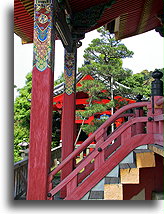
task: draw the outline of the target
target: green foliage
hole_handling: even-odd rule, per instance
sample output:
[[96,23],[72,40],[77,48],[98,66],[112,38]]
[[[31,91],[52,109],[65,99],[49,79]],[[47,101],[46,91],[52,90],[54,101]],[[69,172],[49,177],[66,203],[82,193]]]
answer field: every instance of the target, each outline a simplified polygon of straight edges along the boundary
[[[112,35],[103,28],[98,29],[101,38],[97,38],[91,41],[91,42],[84,52],[84,56],[85,62],[79,70],[83,75],[88,74],[94,76],[95,80],[87,80],[82,82],[82,86],[77,89],[78,91],[82,91],[87,93],[89,98],[88,101],[89,105],[85,107],[85,111],[78,112],[82,118],[87,118],[93,115],[109,110],[113,107],[118,107],[122,104],[123,105],[126,103],[117,102],[117,100],[114,100],[106,104],[96,102],[102,99],[107,99],[111,100],[111,92],[113,89],[115,94],[123,96],[125,94],[129,94],[129,89],[117,84],[117,82],[121,82],[132,75],[132,71],[128,69],[124,69],[122,66],[122,59],[133,56],[133,52],[128,50],[126,46],[119,41],[115,40],[113,35]],[[82,130],[87,133],[87,134],[96,130],[104,121],[102,120],[94,119],[90,125],[86,124],[82,126]],[[112,86],[111,80],[113,76],[114,81]]]
[[88,48],[85,49],[84,54],[85,61],[89,63],[83,65],[80,69],[78,70],[84,74],[96,74],[99,79],[103,78],[104,82],[105,84],[105,82],[109,83],[112,76],[113,78],[114,76],[114,86],[116,81],[120,82],[132,74],[132,71],[128,69],[124,69],[122,66],[122,59],[133,56],[133,52],[128,50],[126,46],[119,41],[115,40],[113,35],[112,35],[108,32],[103,29],[105,28],[101,28],[97,31],[101,34],[101,38],[98,38],[91,41],[91,44],[89,44]]
[[[105,84],[104,86],[104,83],[99,80],[85,80],[81,82],[81,85],[83,86],[77,87],[77,92],[80,91],[84,91],[82,92],[88,93],[89,98],[92,98],[92,100],[100,100],[104,95],[105,99],[108,95],[109,97],[109,92],[107,91],[105,91],[107,88]],[[102,94],[101,90],[102,92],[103,89],[104,91],[105,92]]]
[[[24,141],[29,142],[30,122],[30,116],[31,100],[32,80],[32,74],[31,72],[27,74],[26,79],[25,85],[22,89],[17,89],[19,92],[19,96],[15,99],[14,106],[14,162],[16,162],[22,159],[20,155],[20,154],[19,150],[22,149],[18,144]],[[53,112],[53,116],[52,137],[52,148],[53,148],[59,145],[60,135],[60,125],[56,120],[56,118],[60,118],[57,112]],[[59,79],[60,82],[63,79]]]
[[128,77],[123,81],[121,82],[131,88],[131,92],[130,93],[136,96],[137,94],[141,94],[145,97],[149,98],[151,94],[151,83],[153,80],[152,75],[151,77],[152,71],[149,72],[148,70],[145,70],[139,73],[133,74],[132,76]]
[[19,145],[18,147],[18,144],[24,141],[27,142],[29,142],[29,129],[26,127],[21,126],[21,122],[20,124],[19,121],[15,121],[17,122],[14,122],[14,162],[16,162],[22,159],[19,150],[22,149]]
[[54,81],[54,86],[58,85],[63,82],[64,82],[64,73],[62,73],[58,78],[58,79]]
[[20,152],[19,151],[21,148],[18,144],[24,141],[29,142],[29,137],[30,119],[30,113],[31,101],[30,103],[31,97],[32,79],[32,74],[31,72],[26,75],[26,80],[25,85],[23,88],[19,89],[17,89],[19,92],[19,96],[15,99],[14,106],[14,161],[16,162],[20,160],[21,160]]
[[59,146],[60,142],[60,138],[61,126],[61,114],[58,113],[60,112],[55,111],[53,112],[52,125],[52,145],[51,143],[52,148],[54,148],[58,146]]
[[99,127],[107,120],[102,120],[94,119],[90,125],[86,124],[85,123],[82,127],[82,130],[87,134],[88,134],[92,133],[96,131],[98,127]]

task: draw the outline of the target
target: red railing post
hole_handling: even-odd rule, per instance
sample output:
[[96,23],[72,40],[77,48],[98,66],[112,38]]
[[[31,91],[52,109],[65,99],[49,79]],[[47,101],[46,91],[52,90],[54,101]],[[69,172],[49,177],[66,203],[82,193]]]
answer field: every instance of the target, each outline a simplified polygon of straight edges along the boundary
[[67,196],[70,195],[77,186],[77,174],[67,185],[66,187],[67,191]]
[[[49,176],[48,181],[48,192],[53,188],[52,179],[53,181],[53,176]],[[47,200],[53,200],[53,196],[52,198],[51,194],[48,194],[47,196]]]
[[[144,124],[142,123],[136,123],[135,128],[135,134],[139,134],[144,133]],[[143,107],[139,107],[135,109],[135,113],[136,117],[141,117],[145,114],[144,113]],[[136,96],[137,100],[137,102],[142,102],[142,100],[143,96],[139,94],[139,95]]]
[[[161,80],[159,80],[163,77],[163,73],[159,70],[156,69],[152,74],[152,77],[156,80],[152,81],[151,88],[152,95],[151,99],[152,105],[152,117],[163,114],[163,103],[161,101],[163,97],[163,81]],[[162,134],[163,137],[163,122],[161,121],[157,122],[154,122],[153,125],[153,133],[156,134]],[[158,104],[158,100],[160,101]]]
[[94,168],[95,170],[99,168],[104,162],[104,150],[102,150],[101,145],[104,141],[104,136],[106,139],[106,129],[101,129],[100,132],[97,133],[95,137],[96,143],[96,147],[95,149],[100,153],[96,156],[98,157],[95,157],[94,164]]
[[121,145],[122,145],[126,143],[127,143],[127,142],[132,136],[132,127],[131,126],[125,130],[121,135]]

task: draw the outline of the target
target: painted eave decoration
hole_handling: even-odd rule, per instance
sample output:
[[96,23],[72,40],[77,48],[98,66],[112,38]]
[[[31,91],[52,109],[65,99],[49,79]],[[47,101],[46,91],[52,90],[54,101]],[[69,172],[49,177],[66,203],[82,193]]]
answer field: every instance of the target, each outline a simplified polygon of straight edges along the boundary
[[14,0],[14,33],[16,34],[22,39],[22,43],[32,43],[33,41],[33,35],[34,17],[34,0]]
[[[108,30],[112,33],[115,33],[117,39],[125,38],[149,31],[156,28],[161,35],[160,29],[163,25],[163,0],[98,0],[57,0],[60,10],[65,13],[64,17],[68,26],[71,30],[71,34],[73,39],[80,39],[84,38],[85,33],[93,30],[105,25]],[[14,0],[14,32],[21,38],[23,43],[32,43],[33,41],[34,10],[34,0]],[[55,13],[60,13],[59,8]]]

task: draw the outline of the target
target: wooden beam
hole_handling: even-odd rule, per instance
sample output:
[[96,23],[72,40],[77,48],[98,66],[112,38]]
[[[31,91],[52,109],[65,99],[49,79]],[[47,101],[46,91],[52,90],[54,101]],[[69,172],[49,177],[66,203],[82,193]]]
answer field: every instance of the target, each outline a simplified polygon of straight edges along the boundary
[[59,37],[60,38],[65,49],[69,52],[73,52],[74,44],[74,42],[72,38],[72,34],[69,26],[66,20],[68,18],[69,14],[66,14],[65,10],[63,9],[67,6],[63,5],[63,3],[59,3],[59,1],[55,1],[56,10],[55,17],[55,27]]
[[[64,160],[68,155],[72,153],[74,149],[75,135],[75,112],[76,106],[75,102],[76,98],[75,88],[76,78],[76,53],[68,53],[66,49],[65,52],[65,64],[64,68],[65,90],[63,97],[63,101],[62,122],[62,129],[61,133],[62,143],[62,160]],[[62,180],[73,171],[73,162],[72,160],[62,169],[61,178]],[[61,191],[61,198],[64,198],[66,195],[66,190],[64,187]]]
[[[52,135],[52,115],[53,93],[53,87],[54,73],[53,69],[54,65],[54,46],[55,34],[53,26],[54,7],[53,0],[49,0],[45,3],[39,4],[39,0],[35,0],[35,12],[34,35],[34,65],[32,75],[32,100],[30,124],[30,147],[29,154],[28,175],[28,179],[27,200],[47,200],[48,184],[48,175],[50,168],[51,137]],[[42,53],[41,50],[45,50]]]

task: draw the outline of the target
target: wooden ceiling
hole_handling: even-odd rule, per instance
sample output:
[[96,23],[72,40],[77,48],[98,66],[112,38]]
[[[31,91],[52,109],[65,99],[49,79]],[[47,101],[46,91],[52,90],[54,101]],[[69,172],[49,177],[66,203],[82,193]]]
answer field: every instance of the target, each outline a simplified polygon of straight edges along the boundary
[[[112,33],[115,33],[117,39],[120,39],[129,37],[152,30],[152,29],[161,28],[163,25],[162,21],[163,19],[163,0],[93,0],[63,0],[58,0],[59,4],[64,4],[66,8],[70,18],[72,29],[72,34],[81,35],[105,25],[108,30]],[[22,38],[22,43],[33,43],[33,34],[34,12],[34,0],[14,0],[14,31],[18,36]]]

